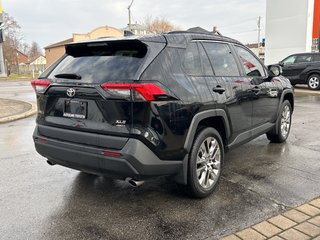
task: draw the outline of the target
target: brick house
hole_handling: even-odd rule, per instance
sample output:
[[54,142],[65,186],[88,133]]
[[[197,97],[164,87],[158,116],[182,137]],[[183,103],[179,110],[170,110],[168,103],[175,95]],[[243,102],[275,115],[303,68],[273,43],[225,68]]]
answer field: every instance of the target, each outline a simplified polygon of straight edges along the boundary
[[65,45],[72,42],[76,42],[93,39],[96,39],[104,37],[118,37],[123,36],[123,31],[119,29],[108,26],[103,26],[94,29],[88,33],[84,34],[78,34],[74,33],[71,38],[52,44],[44,48],[45,50],[45,55],[47,63],[47,67],[53,63],[65,53]]

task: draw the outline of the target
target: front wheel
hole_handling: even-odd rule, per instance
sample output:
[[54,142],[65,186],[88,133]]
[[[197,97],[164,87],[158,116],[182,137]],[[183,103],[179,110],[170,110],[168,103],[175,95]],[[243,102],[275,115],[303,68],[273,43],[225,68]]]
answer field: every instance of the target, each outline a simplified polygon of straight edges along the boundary
[[309,89],[314,90],[319,90],[320,88],[320,76],[317,74],[313,74],[311,75],[310,75],[307,82]]
[[191,152],[189,159],[188,172],[188,186],[189,194],[194,197],[201,198],[207,197],[209,195],[213,192],[219,181],[221,174],[222,166],[224,158],[224,149],[222,140],[218,131],[213,128],[205,128],[199,132],[193,144]]
[[266,134],[268,139],[272,142],[276,143],[280,143],[285,142],[289,135],[291,127],[292,113],[292,107],[289,101],[287,100],[286,100],[282,103],[280,113],[277,122],[277,126],[276,126],[278,130],[274,129],[269,132]]

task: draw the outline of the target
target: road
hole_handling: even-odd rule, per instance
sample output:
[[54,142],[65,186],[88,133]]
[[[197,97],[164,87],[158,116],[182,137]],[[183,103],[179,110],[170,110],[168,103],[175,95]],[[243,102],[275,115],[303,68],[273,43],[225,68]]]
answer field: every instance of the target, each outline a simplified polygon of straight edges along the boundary
[[[270,144],[264,135],[226,154],[226,160],[222,179],[215,193],[206,199],[198,200],[188,198],[179,186],[163,178],[156,179],[146,183],[138,188],[132,188],[122,181],[93,176],[58,166],[49,166],[43,158],[35,152],[31,136],[35,125],[35,117],[0,125],[0,239],[153,239],[215,239],[263,220],[292,207],[299,205],[320,195],[320,157],[319,153],[320,137],[319,125],[320,121],[320,95],[297,94],[291,134],[286,144]],[[0,82],[0,97],[13,97],[34,102],[35,98],[30,86],[26,82],[6,83]]]
[[36,101],[36,98],[33,89],[30,84],[30,81],[0,81],[0,98],[10,98],[14,99],[23,100],[34,102]]

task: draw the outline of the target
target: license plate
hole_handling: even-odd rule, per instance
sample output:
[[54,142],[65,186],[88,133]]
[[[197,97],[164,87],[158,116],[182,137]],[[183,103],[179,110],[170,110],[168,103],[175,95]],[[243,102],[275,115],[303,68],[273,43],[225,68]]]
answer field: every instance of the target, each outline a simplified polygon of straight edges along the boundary
[[63,116],[69,118],[86,119],[87,113],[87,102],[83,101],[70,100],[66,100],[65,103]]

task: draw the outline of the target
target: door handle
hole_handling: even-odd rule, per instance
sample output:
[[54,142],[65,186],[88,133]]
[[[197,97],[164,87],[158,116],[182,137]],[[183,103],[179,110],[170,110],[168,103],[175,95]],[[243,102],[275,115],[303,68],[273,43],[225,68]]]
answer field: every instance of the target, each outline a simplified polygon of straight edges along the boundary
[[212,91],[220,94],[224,93],[226,91],[224,87],[223,89],[222,87],[218,85],[212,89]]

